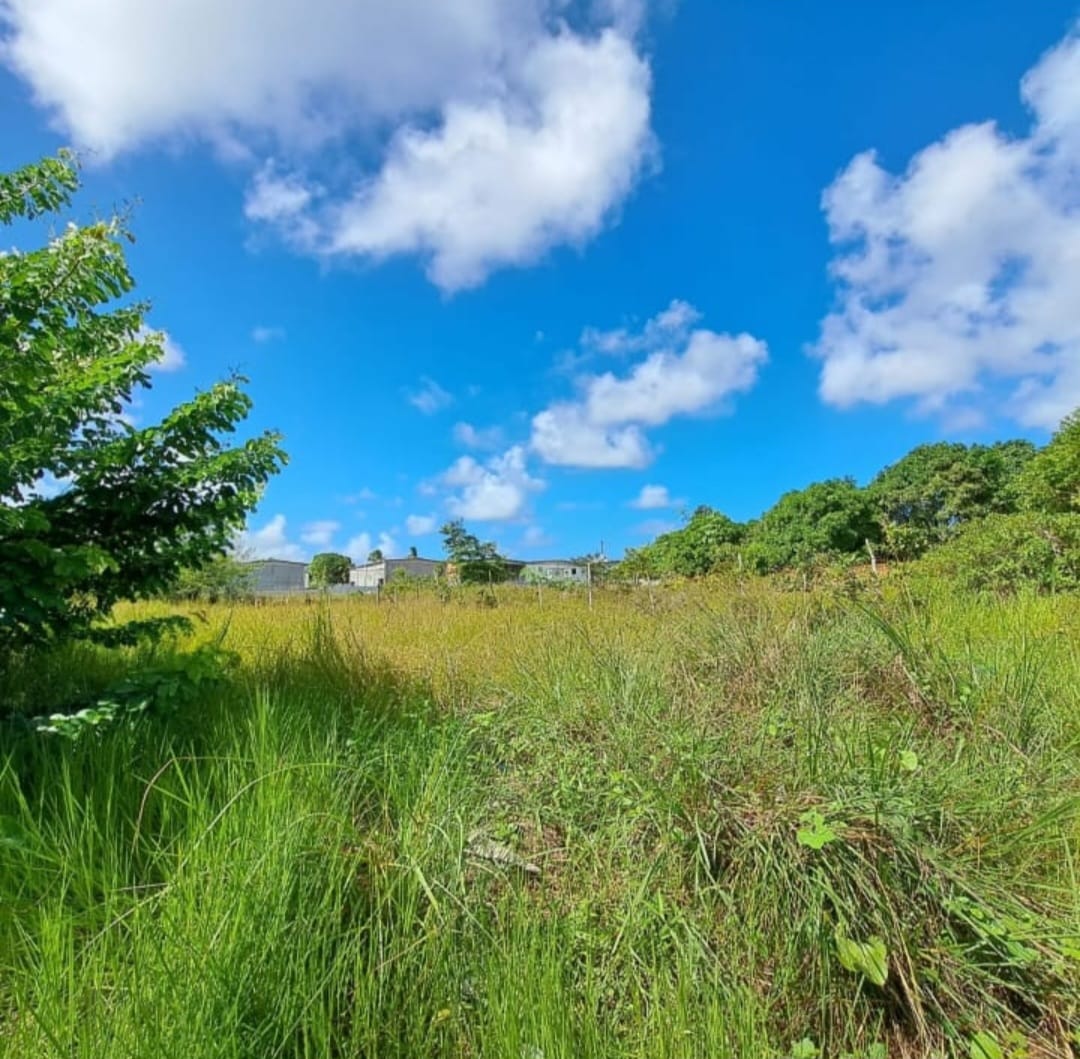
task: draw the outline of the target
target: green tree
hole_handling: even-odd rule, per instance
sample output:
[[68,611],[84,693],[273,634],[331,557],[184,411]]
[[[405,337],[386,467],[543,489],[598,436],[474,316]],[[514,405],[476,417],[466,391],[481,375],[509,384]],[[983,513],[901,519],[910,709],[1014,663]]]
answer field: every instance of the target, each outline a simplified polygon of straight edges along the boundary
[[1019,483],[1025,467],[1033,457],[1036,449],[1027,441],[1010,441],[988,446],[968,446],[957,443],[939,443],[919,446],[877,475],[867,490],[877,510],[887,551],[895,558],[909,559],[951,538],[964,524],[995,514],[1013,513],[1019,506]]
[[252,573],[248,564],[231,554],[215,556],[201,567],[182,569],[175,583],[168,595],[175,599],[211,603],[226,600],[236,600],[250,594],[252,586]]
[[815,559],[852,555],[863,550],[867,541],[878,542],[881,532],[870,497],[850,479],[834,479],[812,484],[803,490],[788,492],[759,520],[751,526],[744,554],[749,565],[761,573],[802,565]]
[[418,558],[418,551],[416,546],[412,545],[409,549],[409,558]]
[[323,588],[338,584],[348,584],[349,573],[352,566],[351,558],[338,553],[327,552],[315,555],[308,567],[308,576],[310,584],[314,587]]
[[375,548],[370,551],[367,557],[367,563],[375,563],[383,561],[384,557],[382,550],[378,548]]
[[[163,336],[145,329],[146,303],[115,303],[134,289],[122,246],[130,238],[121,217],[81,226],[72,223],[40,249],[0,254],[0,645],[10,646],[76,636],[129,640],[160,625],[102,629],[100,623],[118,600],[158,595],[175,585],[183,569],[197,569],[225,551],[269,478],[284,462],[277,434],[267,433],[232,446],[225,441],[252,407],[237,376],[218,384],[176,408],[157,425],[136,429],[122,415],[135,393],[150,386],[149,368],[164,356]],[[0,177],[0,225],[28,220],[66,208],[78,184],[77,168],[70,154],[61,154]]]
[[1050,442],[1033,457],[1024,470],[1019,484],[1024,508],[1029,510],[1053,513],[1080,512],[1080,408],[1064,419]]
[[726,561],[733,559],[746,535],[746,527],[705,505],[697,507],[682,527],[660,536],[650,544],[630,552],[622,565],[619,574],[635,578],[675,576],[693,577],[706,575]]
[[474,535],[467,531],[461,519],[447,522],[440,530],[444,540],[444,551],[456,571],[458,579],[462,584],[482,584],[507,580],[508,572],[505,560],[499,555],[494,542],[482,542]]

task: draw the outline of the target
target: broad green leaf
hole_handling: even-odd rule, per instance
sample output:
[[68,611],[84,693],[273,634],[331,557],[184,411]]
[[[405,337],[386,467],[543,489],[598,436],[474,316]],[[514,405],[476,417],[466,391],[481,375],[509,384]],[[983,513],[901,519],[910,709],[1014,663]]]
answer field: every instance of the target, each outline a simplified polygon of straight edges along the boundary
[[908,750],[901,750],[899,753],[899,760],[900,768],[905,771],[912,772],[916,771],[919,766],[919,760],[914,751]]
[[818,810],[810,810],[800,816],[799,820],[804,826],[798,830],[796,838],[799,843],[814,850],[819,850],[839,837],[837,833]]
[[862,974],[874,984],[880,987],[885,984],[888,974],[888,963],[887,950],[883,940],[875,935],[866,942],[858,942],[838,932],[835,939],[840,963],[847,970]]
[[1005,1059],[1005,1053],[993,1035],[980,1030],[970,1040],[970,1059]]

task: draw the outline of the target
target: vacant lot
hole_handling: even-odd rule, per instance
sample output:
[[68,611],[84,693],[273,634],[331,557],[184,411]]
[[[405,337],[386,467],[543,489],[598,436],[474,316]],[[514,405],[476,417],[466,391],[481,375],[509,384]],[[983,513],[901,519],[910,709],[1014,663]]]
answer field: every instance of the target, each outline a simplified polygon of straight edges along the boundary
[[491,593],[195,609],[196,629],[184,643],[119,658],[79,647],[5,675],[5,700],[26,716],[147,675],[155,692],[147,713],[70,738],[7,721],[0,750],[0,1052],[14,1056],[280,1057],[561,1057],[1066,1056],[1080,1045],[1080,598],[969,599],[946,587],[909,589],[896,577],[882,590],[789,592],[760,580],[596,595],[512,589]]

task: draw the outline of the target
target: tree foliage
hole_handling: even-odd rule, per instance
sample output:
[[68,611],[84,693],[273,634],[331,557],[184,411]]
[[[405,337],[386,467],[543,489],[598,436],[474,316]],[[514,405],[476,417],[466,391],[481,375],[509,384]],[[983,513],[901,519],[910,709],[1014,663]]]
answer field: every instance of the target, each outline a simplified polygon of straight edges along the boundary
[[995,515],[969,524],[951,541],[930,553],[922,562],[923,570],[939,577],[946,577],[967,590],[993,592],[999,594],[1012,593],[1026,587],[1041,591],[1063,591],[1080,589],[1080,515],[1025,512],[1013,515]]
[[338,584],[347,584],[352,564],[351,558],[338,553],[325,552],[314,556],[308,568],[308,576],[310,584],[314,587],[323,588]]
[[752,569],[764,572],[803,565],[819,557],[835,557],[854,554],[864,550],[867,541],[879,541],[881,531],[870,497],[850,479],[844,478],[815,483],[802,490],[787,493],[751,527],[743,554]]
[[1025,468],[1019,482],[1019,488],[1025,509],[1053,513],[1080,512],[1080,408],[1064,419],[1051,441],[1032,458]]
[[738,546],[745,540],[747,528],[708,506],[699,506],[680,529],[662,535],[650,544],[630,552],[622,565],[621,574],[636,577],[651,577],[670,576],[693,577],[706,575],[725,562],[735,558]]
[[494,542],[482,542],[466,529],[462,520],[458,519],[445,523],[440,531],[444,541],[444,551],[456,574],[458,581],[463,584],[483,584],[505,581],[509,575],[504,557],[500,556]]
[[[269,433],[232,445],[225,443],[252,407],[238,377],[219,383],[173,410],[157,425],[136,429],[123,413],[137,392],[150,386],[149,368],[164,355],[163,336],[145,329],[146,303],[122,301],[135,287],[122,248],[130,237],[120,217],[81,226],[72,223],[40,249],[0,255],[0,645],[9,646],[61,637],[89,635],[118,600],[156,595],[174,586],[182,570],[199,568],[226,549],[268,480],[285,461],[277,435]],[[62,154],[0,177],[0,224],[29,219],[66,208],[79,180],[72,157]]]
[[240,599],[251,594],[253,577],[250,566],[233,555],[226,554],[214,557],[200,567],[181,570],[174,585],[168,594],[174,599],[212,603]]
[[1034,446],[1025,441],[1009,441],[989,446],[937,443],[917,447],[899,461],[881,472],[868,487],[882,525],[882,536],[889,555],[901,559],[912,558],[951,538],[963,525],[989,515],[1011,513],[1018,509],[1020,476],[1035,454]]

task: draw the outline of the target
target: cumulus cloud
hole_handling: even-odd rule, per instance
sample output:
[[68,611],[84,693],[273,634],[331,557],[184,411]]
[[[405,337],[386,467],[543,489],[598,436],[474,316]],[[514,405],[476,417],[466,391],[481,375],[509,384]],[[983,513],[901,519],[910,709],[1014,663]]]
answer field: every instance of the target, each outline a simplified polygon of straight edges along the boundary
[[820,391],[824,401],[839,407],[908,399],[919,413],[940,415],[948,422],[976,423],[983,414],[1006,414],[1025,426],[1051,428],[1080,401],[1080,317],[1076,310],[1080,272],[1080,26],[1041,59],[1021,82],[1021,95],[1034,116],[1028,135],[1012,139],[991,123],[961,126],[919,152],[900,176],[885,171],[872,151],[857,156],[823,195],[823,203],[836,253],[831,269],[838,285],[838,305],[825,319],[814,352],[823,362]]
[[747,334],[732,336],[693,326],[701,317],[688,303],[676,301],[637,332],[586,332],[586,341],[599,344],[609,353],[646,353],[626,372],[618,376],[611,371],[578,377],[579,396],[574,400],[554,403],[533,418],[531,448],[550,464],[599,468],[642,468],[655,458],[644,428],[659,426],[678,416],[723,410],[730,397],[753,387],[760,367],[767,359],[767,345]]
[[436,531],[438,524],[437,519],[433,516],[410,515],[406,517],[405,524],[408,534],[415,537],[424,536],[432,534]]
[[139,338],[156,337],[161,341],[162,355],[148,369],[153,373],[170,373],[178,371],[186,366],[187,360],[184,350],[166,331],[149,329],[144,327],[139,333]]
[[543,39],[522,57],[512,84],[503,85],[495,95],[473,102],[453,102],[445,107],[441,124],[435,128],[405,127],[393,138],[384,167],[333,214],[328,249],[332,252],[379,257],[415,251],[427,259],[430,279],[446,291],[479,285],[495,267],[532,263],[555,244],[583,242],[599,230],[613,207],[627,196],[650,153],[648,68],[629,41],[611,29],[590,40],[565,31]]
[[263,526],[258,530],[246,529],[239,534],[236,543],[236,549],[240,554],[254,558],[273,558],[300,561],[306,557],[304,549],[298,544],[290,540],[287,533],[287,520],[283,514],[276,514]]
[[334,536],[341,528],[341,524],[334,520],[318,520],[308,523],[302,528],[301,539],[305,544],[320,548],[325,548],[329,546]]
[[403,252],[422,256],[434,281],[448,291],[478,284],[495,268],[530,263],[557,244],[579,244],[596,234],[624,200],[655,153],[650,126],[651,69],[635,43],[645,8],[643,0],[599,0],[576,6],[561,0],[461,0],[452,4],[418,0],[242,0],[2,0],[0,29],[7,29],[0,59],[26,80],[60,129],[104,158],[147,143],[200,139],[255,170],[244,209],[251,220],[281,229],[288,240],[312,252],[380,259]]
[[380,550],[384,558],[395,558],[398,554],[398,546],[396,540],[387,532],[381,532],[374,541],[370,533],[362,532],[350,538],[346,545],[345,554],[349,555],[355,563],[361,564],[366,562],[368,557],[376,547]]
[[652,510],[668,508],[676,505],[678,501],[672,499],[666,486],[660,485],[644,485],[635,499],[630,502],[630,507],[641,510]]
[[596,468],[643,468],[653,461],[654,453],[642,429],[636,424],[607,426],[591,421],[586,408],[582,404],[564,402],[553,405],[534,416],[532,423],[531,447],[545,462],[556,465]]
[[440,478],[441,484],[452,491],[446,505],[453,516],[467,520],[486,521],[508,521],[520,518],[526,510],[530,495],[543,489],[546,483],[529,474],[525,449],[519,444],[482,464],[470,456],[461,456]]
[[407,401],[424,414],[431,415],[453,404],[454,400],[453,396],[439,385],[434,379],[424,376],[421,380],[420,388],[407,394]]
[[486,428],[478,428],[467,422],[459,422],[454,425],[453,432],[453,438],[455,442],[467,448],[486,450],[497,449],[503,442],[503,431],[497,426]]

